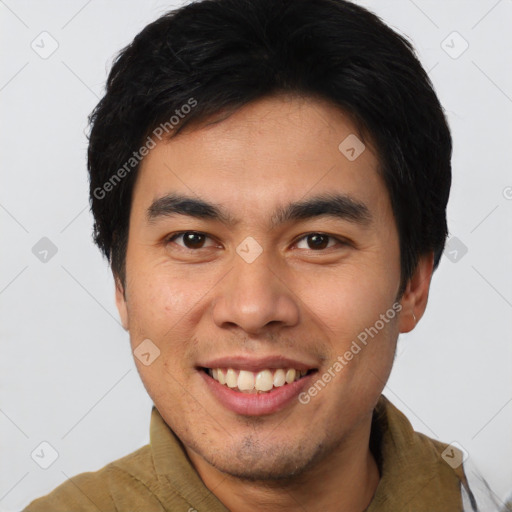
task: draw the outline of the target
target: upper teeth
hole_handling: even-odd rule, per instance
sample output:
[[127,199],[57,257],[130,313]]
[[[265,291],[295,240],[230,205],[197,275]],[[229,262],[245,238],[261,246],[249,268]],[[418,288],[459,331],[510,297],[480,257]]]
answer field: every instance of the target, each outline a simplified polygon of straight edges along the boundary
[[242,370],[216,368],[214,369],[208,369],[208,374],[221,384],[226,385],[231,388],[238,388],[238,390],[244,392],[259,391],[264,392],[269,391],[274,387],[280,387],[286,384],[290,384],[299,379],[307,373],[307,370],[285,369],[267,369],[257,372]]

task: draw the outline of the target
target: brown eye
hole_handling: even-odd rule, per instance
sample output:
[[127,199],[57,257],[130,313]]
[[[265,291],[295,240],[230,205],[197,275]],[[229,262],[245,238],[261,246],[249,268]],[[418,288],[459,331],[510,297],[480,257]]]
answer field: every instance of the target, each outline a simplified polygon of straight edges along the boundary
[[323,249],[327,247],[329,240],[330,237],[326,235],[318,234],[307,235],[308,246],[312,249]]
[[326,234],[320,233],[311,233],[304,236],[299,240],[298,245],[302,244],[304,246],[298,248],[304,249],[315,250],[320,250],[328,248],[333,246],[337,242],[342,243],[332,236]]
[[[186,232],[178,233],[168,238],[167,242],[174,242],[178,245],[187,249],[200,249],[205,248],[205,242],[209,237],[202,233],[191,231]],[[176,242],[182,239],[182,243]]]
[[184,243],[188,248],[195,249],[201,248],[204,244],[205,240],[205,235],[198,233],[192,232],[188,232],[183,235],[183,239]]

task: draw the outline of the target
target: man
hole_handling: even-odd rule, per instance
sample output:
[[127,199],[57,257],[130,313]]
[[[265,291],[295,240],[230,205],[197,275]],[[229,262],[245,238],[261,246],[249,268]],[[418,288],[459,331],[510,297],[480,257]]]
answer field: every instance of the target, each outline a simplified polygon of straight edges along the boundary
[[415,432],[405,417],[381,394],[392,368],[398,334],[411,331],[425,311],[432,274],[439,264],[447,232],[445,211],[451,182],[451,138],[441,106],[409,43],[368,11],[344,0],[205,0],[172,11],[146,27],[118,57],[109,75],[106,94],[92,114],[88,161],[95,241],[109,260],[116,283],[116,301],[123,325],[128,332],[139,373],[153,402],[150,444],[94,473],[80,474],[26,508],[27,512],[71,510],[131,511],[269,511],[308,510],[448,512],[477,509],[463,469],[460,451]]

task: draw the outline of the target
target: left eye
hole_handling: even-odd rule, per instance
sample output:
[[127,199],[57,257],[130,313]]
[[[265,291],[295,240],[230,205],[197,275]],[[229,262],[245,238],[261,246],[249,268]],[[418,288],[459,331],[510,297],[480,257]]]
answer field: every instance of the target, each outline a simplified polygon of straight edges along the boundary
[[[329,235],[321,233],[311,233],[302,237],[297,244],[298,248],[314,250],[320,250],[325,249],[331,247],[340,241],[333,237]],[[304,240],[308,247],[299,247],[299,244]],[[333,241],[335,243],[329,243]]]
[[188,249],[200,249],[205,248],[205,241],[210,238],[203,233],[191,231],[187,231],[189,232],[184,232],[175,234],[168,238],[166,242],[174,242],[179,239],[182,239],[182,244],[178,243],[178,245],[182,246]]

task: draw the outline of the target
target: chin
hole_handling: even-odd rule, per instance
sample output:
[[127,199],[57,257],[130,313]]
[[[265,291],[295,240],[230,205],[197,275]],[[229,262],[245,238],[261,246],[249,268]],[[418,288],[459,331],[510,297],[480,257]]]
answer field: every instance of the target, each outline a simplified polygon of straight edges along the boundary
[[241,480],[254,481],[266,481],[285,480],[295,478],[304,473],[320,459],[325,451],[322,445],[305,447],[303,442],[298,441],[291,446],[283,443],[266,443],[263,448],[259,441],[247,436],[240,447],[231,447],[228,453],[225,446],[221,453],[210,453],[201,455],[204,460],[221,472]]

